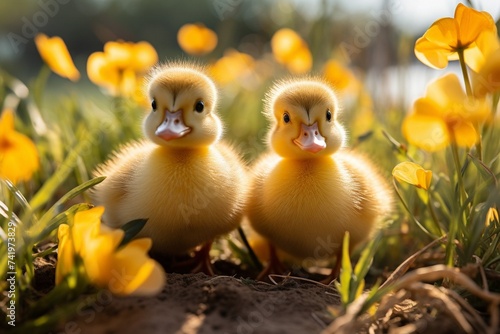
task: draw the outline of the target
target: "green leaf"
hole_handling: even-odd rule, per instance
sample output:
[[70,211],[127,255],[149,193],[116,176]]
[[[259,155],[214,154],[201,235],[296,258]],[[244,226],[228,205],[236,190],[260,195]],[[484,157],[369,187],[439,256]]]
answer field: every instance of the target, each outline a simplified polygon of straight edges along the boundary
[[122,226],[121,229],[125,232],[124,237],[118,247],[121,247],[125,245],[129,242],[140,232],[147,222],[148,219],[137,219],[132,221],[131,221]]
[[349,255],[349,232],[346,231],[344,237],[342,247],[343,247],[342,252],[342,264],[341,271],[339,279],[340,283],[340,287],[339,292],[341,296],[341,300],[344,306],[348,305],[351,302],[350,297],[350,288],[352,276],[352,266]]
[[354,269],[354,276],[359,280],[364,278],[368,272],[374,257],[376,250],[380,243],[381,238],[379,233],[374,238],[372,238],[368,245],[364,249],[361,253],[360,257]]
[[493,182],[496,186],[498,184],[498,180],[497,180],[495,175],[492,170],[476,157],[472,155],[469,152],[468,156],[471,160],[485,181],[490,181],[490,179],[493,179]]

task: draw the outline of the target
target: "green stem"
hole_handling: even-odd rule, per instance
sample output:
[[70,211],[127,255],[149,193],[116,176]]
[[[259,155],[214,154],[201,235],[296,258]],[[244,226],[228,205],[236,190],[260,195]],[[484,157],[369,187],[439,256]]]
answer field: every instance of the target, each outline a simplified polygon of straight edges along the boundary
[[238,232],[242,241],[246,247],[252,260],[254,265],[258,270],[262,270],[263,267],[258,258],[254,252],[247,239],[242,227],[238,227]]
[[457,176],[458,189],[457,193],[458,203],[458,208],[452,216],[451,218],[448,236],[448,241],[446,251],[446,262],[448,266],[453,266],[454,262],[455,248],[455,239],[459,229],[460,219],[464,222],[465,220],[465,212],[460,213],[463,204],[467,198],[467,194],[465,190],[462,176],[461,171],[461,166],[458,153],[458,148],[452,131],[450,131],[452,138],[451,147],[455,169]]
[[433,239],[435,239],[435,236],[424,227],[417,219],[413,214],[404,200],[397,186],[396,180],[393,177],[393,183],[396,193],[404,207],[409,214],[412,219],[419,228],[428,236]]
[[[460,207],[467,197],[467,193],[466,193],[461,172],[461,166],[458,153],[458,149],[453,133],[452,135],[453,139],[451,145],[452,153],[456,172],[459,191],[459,206],[460,204]],[[450,133],[452,133],[451,130]]]
[[431,197],[431,193],[432,192],[428,191],[428,199],[427,203],[431,214],[432,220],[440,235],[441,236],[445,235],[444,234],[439,223],[438,219],[433,206],[432,203]]
[[472,97],[472,90],[470,81],[465,61],[464,54],[464,50],[460,48],[457,52],[458,54],[462,72],[465,84],[467,95],[467,96]]

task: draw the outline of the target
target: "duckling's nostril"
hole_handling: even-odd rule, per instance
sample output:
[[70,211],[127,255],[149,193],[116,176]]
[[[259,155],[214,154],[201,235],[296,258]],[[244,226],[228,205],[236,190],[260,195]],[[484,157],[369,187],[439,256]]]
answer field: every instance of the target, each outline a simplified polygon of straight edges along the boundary
[[304,132],[304,136],[307,137],[308,135],[308,133],[306,132]]
[[174,124],[178,124],[179,122],[178,118],[177,120],[176,118],[174,121]]
[[318,131],[315,131],[315,135],[318,135]]

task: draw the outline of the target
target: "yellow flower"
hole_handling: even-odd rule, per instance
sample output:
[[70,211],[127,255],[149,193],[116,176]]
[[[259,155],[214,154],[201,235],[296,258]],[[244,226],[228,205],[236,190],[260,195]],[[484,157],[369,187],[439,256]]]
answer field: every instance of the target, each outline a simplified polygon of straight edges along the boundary
[[9,109],[5,109],[0,118],[0,178],[9,180],[14,183],[30,180],[34,172],[38,171],[39,165],[39,159],[38,152],[35,145],[29,138],[22,134],[15,131],[14,126],[14,112]]
[[498,212],[495,206],[491,207],[490,207],[487,213],[486,218],[486,226],[488,226],[493,222],[500,222]]
[[447,74],[430,83],[426,91],[426,96],[415,101],[412,111],[404,120],[402,126],[403,135],[410,143],[428,151],[436,151],[442,149],[453,142],[460,146],[470,147],[476,143],[479,138],[476,128],[479,123],[488,120],[490,116],[490,107],[486,100],[469,98],[465,94],[457,76],[453,74]]
[[335,89],[339,91],[344,92],[348,91],[355,92],[360,88],[360,84],[353,72],[343,65],[337,60],[331,59],[324,65],[323,70],[323,74],[327,81],[329,81]]
[[393,169],[392,174],[399,182],[405,182],[420,188],[427,190],[429,189],[432,177],[432,171],[426,170],[419,165],[415,163],[411,162],[401,162]]
[[253,72],[255,65],[255,61],[252,56],[244,53],[241,53],[233,49],[230,49],[225,52],[223,57],[218,60],[210,67],[210,71],[213,76],[215,80],[222,84],[227,84],[232,83],[239,78],[249,75]]
[[417,40],[415,47],[415,53],[418,59],[428,66],[438,69],[442,69],[446,67],[449,60],[458,60],[458,55],[457,51],[463,51],[464,55],[465,61],[474,71],[478,71],[484,62],[484,47],[488,44],[481,41],[484,37],[483,34],[496,34],[497,30],[493,19],[489,13],[477,11],[462,4],[458,4],[455,11],[454,18],[443,18],[433,23],[421,38]]
[[68,78],[73,81],[77,81],[80,77],[80,73],[75,66],[67,48],[63,40],[59,37],[48,38],[45,34],[38,34],[35,38],[36,46],[42,58],[53,71],[62,77]]
[[137,90],[142,88],[141,83],[144,76],[147,72],[158,60],[158,56],[156,51],[152,45],[144,41],[136,43],[118,41],[118,42],[111,41],[104,44],[104,52],[96,52],[90,55],[87,62],[87,71],[89,78],[92,82],[105,88],[112,96],[124,96],[129,97],[137,96]]
[[73,226],[61,224],[58,231],[59,244],[58,261],[56,268],[56,284],[60,283],[73,269],[75,256],[79,256],[82,260],[86,274],[90,282],[97,287],[106,288],[116,295],[150,295],[158,293],[162,289],[165,282],[165,274],[161,266],[155,261],[148,257],[147,253],[151,247],[151,239],[145,238],[134,240],[122,247],[118,247],[124,236],[124,230],[113,230],[101,225],[100,219],[104,211],[104,207],[96,207],[89,210],[76,213],[73,220]]
[[278,63],[285,65],[290,72],[297,74],[302,74],[310,71],[312,64],[312,55],[305,41],[294,31],[288,28],[284,28],[277,31],[273,36],[271,40],[271,45],[273,54]]
[[199,22],[195,24],[186,24],[181,27],[178,32],[177,37],[178,42],[181,48],[187,53],[198,56],[203,55],[209,53],[214,50],[217,44],[218,40],[216,33]]
[[[472,85],[475,97],[483,97],[487,94],[492,94],[500,91],[500,48],[497,47],[496,49],[491,51],[487,56],[483,66],[481,68],[478,73],[472,73]],[[491,40],[496,42],[498,46],[498,39],[495,35]],[[495,45],[492,41],[489,45]]]

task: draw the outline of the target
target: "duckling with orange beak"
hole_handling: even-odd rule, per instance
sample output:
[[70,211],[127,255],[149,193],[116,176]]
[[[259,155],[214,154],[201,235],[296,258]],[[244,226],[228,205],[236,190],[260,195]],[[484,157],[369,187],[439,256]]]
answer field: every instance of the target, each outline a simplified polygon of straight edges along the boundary
[[246,171],[241,159],[235,151],[221,140],[222,126],[216,112],[217,91],[213,82],[200,66],[187,63],[169,63],[154,69],[147,87],[151,108],[143,123],[143,130],[147,139],[126,146],[117,152],[114,157],[97,169],[96,174],[108,177],[96,187],[93,196],[95,203],[106,207],[103,219],[104,223],[112,227],[119,227],[132,220],[148,218],[147,223],[139,235],[150,237],[153,241],[152,252],[164,256],[183,254],[197,246],[205,243],[201,269],[211,274],[208,252],[213,238],[229,232],[239,226],[246,197]]
[[[276,256],[276,248],[296,258],[321,260],[337,258],[337,265],[345,232],[349,232],[351,249],[370,237],[391,210],[392,197],[386,182],[368,160],[344,148],[346,135],[343,127],[338,121],[339,108],[336,96],[332,89],[320,79],[311,78],[285,81],[275,84],[266,97],[265,115],[272,122],[268,140],[271,150],[256,162],[253,169],[247,213],[251,226],[271,244],[270,263],[260,277],[281,269]],[[335,278],[338,266],[332,272],[330,278]]]

